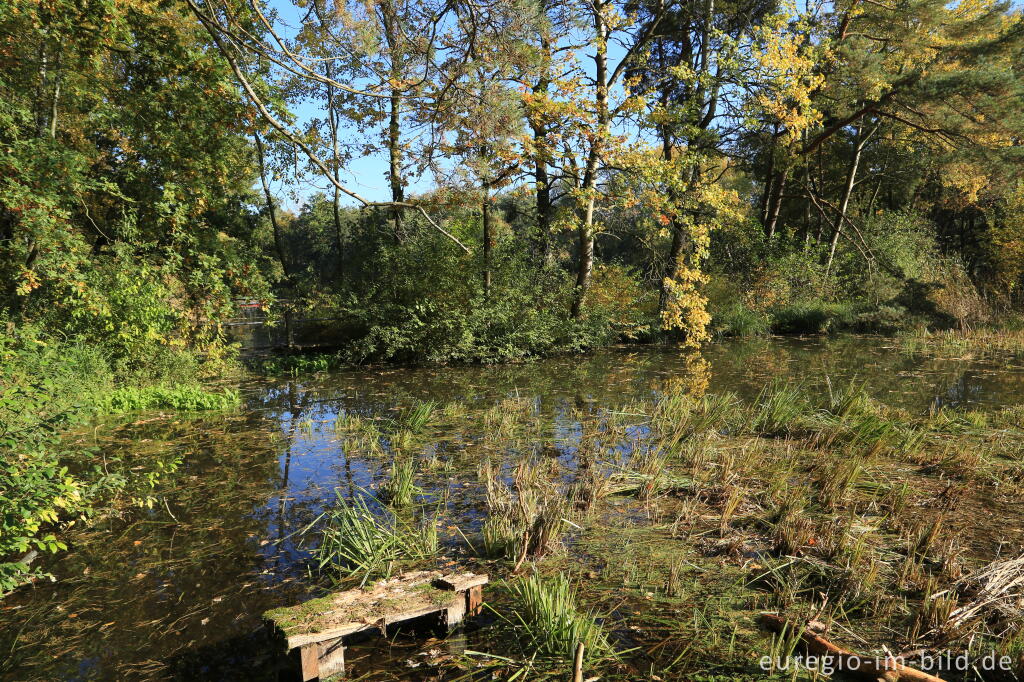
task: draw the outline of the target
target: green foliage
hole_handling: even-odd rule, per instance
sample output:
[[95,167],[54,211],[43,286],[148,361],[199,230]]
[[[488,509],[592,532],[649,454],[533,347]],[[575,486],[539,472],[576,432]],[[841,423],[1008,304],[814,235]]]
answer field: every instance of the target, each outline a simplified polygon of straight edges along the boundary
[[613,321],[630,303],[607,301],[582,320],[568,319],[567,312],[572,291],[571,281],[564,273],[551,269],[538,271],[511,242],[494,252],[491,292],[485,297],[481,277],[473,275],[478,263],[433,232],[421,231],[397,245],[380,244],[368,257],[354,286],[353,299],[343,306],[342,314],[355,332],[344,352],[350,361],[391,360],[435,363],[508,361],[569,351],[578,351],[607,343],[615,334]]
[[563,573],[547,579],[534,575],[512,582],[507,586],[516,602],[510,620],[518,626],[532,648],[541,654],[571,660],[578,644],[583,642],[585,654],[590,661],[611,655],[614,651],[604,631],[592,613],[579,610],[577,593]]
[[30,551],[53,552],[67,548],[53,533],[45,530],[63,520],[83,513],[85,505],[80,483],[70,476],[67,467],[60,464],[56,449],[58,441],[57,433],[67,422],[67,414],[49,412],[54,383],[44,380],[36,382],[6,380],[0,383],[0,596],[37,574],[31,572],[29,565],[17,557]]
[[389,577],[399,566],[431,558],[437,551],[437,529],[431,519],[417,525],[400,519],[386,510],[374,511],[366,499],[359,496],[348,502],[338,492],[335,504],[308,527],[306,533],[317,527],[317,546],[311,551],[319,569],[334,577],[358,577],[363,584],[374,578]]
[[772,331],[785,334],[813,334],[848,329],[853,326],[854,319],[853,306],[848,303],[830,303],[819,300],[800,300],[772,310]]
[[167,386],[125,387],[117,389],[104,397],[97,406],[98,412],[106,414],[113,414],[145,410],[166,409],[184,411],[221,410],[237,406],[240,402],[239,392],[229,389],[218,391],[210,391],[194,385],[182,386]]
[[[0,594],[39,574],[17,559],[31,550],[51,552],[66,548],[58,538],[62,528],[88,516],[101,501],[109,505],[121,498],[135,506],[152,506],[156,500],[152,493],[161,479],[177,469],[179,456],[166,460],[155,458],[140,466],[138,461],[107,461],[103,468],[90,461],[90,453],[65,452],[60,443],[61,432],[91,415],[141,409],[167,408],[185,410],[220,409],[238,404],[239,396],[235,391],[206,392],[182,373],[176,386],[118,386],[105,349],[79,339],[61,340],[45,334],[35,325],[18,326],[0,321],[0,481]],[[177,367],[194,367],[198,362],[184,351],[169,351],[156,357],[145,373],[165,381],[175,377]]]

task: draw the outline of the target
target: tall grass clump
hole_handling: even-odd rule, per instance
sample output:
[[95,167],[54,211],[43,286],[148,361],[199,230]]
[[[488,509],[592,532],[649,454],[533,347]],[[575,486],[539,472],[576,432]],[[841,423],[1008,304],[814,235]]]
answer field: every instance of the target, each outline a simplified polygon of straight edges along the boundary
[[412,505],[415,499],[423,491],[415,485],[416,462],[410,458],[404,458],[394,464],[391,478],[385,483],[382,489],[382,494],[386,502],[393,507],[406,507]]
[[438,546],[436,525],[431,522],[416,525],[401,520],[387,511],[374,512],[362,496],[347,502],[338,491],[336,504],[317,518],[305,531],[309,532],[315,527],[319,528],[319,544],[311,551],[318,569],[336,577],[358,577],[363,585],[370,579],[390,577],[398,567],[428,559],[436,554]]
[[791,433],[799,429],[802,425],[803,418],[810,413],[811,408],[799,387],[791,385],[785,382],[776,380],[765,386],[759,393],[754,403],[748,411],[747,428],[750,433],[765,435],[775,435]]
[[676,445],[682,440],[694,435],[714,432],[719,433],[729,433],[735,429],[742,416],[742,406],[737,396],[732,391],[695,398],[682,392],[674,391],[665,394],[656,402],[652,414],[652,425],[664,436],[665,444],[669,447]]
[[480,472],[487,486],[487,498],[488,516],[482,527],[485,554],[489,557],[515,559],[518,565],[527,558],[540,558],[555,551],[560,545],[566,518],[570,513],[568,497],[543,478],[539,470],[522,462],[517,469],[513,486],[509,487],[494,474],[489,463],[485,463]]
[[578,593],[563,574],[547,579],[534,575],[509,584],[509,589],[515,601],[511,620],[525,635],[532,649],[543,655],[571,659],[579,643],[583,643],[586,656],[591,660],[613,655],[613,649],[603,629],[592,613],[579,610],[578,604]]
[[437,407],[437,403],[430,401],[417,401],[410,407],[402,410],[400,421],[407,429],[413,433],[418,433],[429,424],[434,414]]

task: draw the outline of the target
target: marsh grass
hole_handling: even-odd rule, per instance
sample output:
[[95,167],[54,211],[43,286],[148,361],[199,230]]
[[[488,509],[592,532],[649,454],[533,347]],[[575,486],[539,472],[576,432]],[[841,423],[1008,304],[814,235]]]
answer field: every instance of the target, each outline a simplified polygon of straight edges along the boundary
[[839,455],[819,468],[819,473],[815,476],[818,491],[817,498],[820,505],[827,510],[835,510],[844,506],[849,500],[851,492],[860,479],[863,469],[861,462],[853,453],[847,452]]
[[[416,500],[413,450],[426,441],[421,435],[433,423],[440,429],[471,424],[478,439],[471,445],[490,458],[479,467],[479,483],[486,488],[486,515],[470,551],[498,561],[492,571],[537,574],[517,582],[513,623],[533,654],[568,661],[592,614],[577,626],[571,614],[580,602],[614,605],[629,637],[652,652],[679,646],[671,656],[655,655],[661,670],[703,670],[701,658],[726,656],[752,607],[766,605],[838,622],[864,638],[865,650],[881,642],[933,646],[937,625],[951,608],[941,596],[962,566],[961,553],[941,515],[955,514],[958,491],[981,481],[1006,495],[1024,457],[1017,430],[1023,411],[1011,410],[994,417],[946,408],[918,416],[878,403],[856,382],[818,392],[777,381],[764,386],[756,400],[744,404],[733,393],[695,397],[674,390],[612,410],[578,407],[559,414],[577,429],[567,435],[557,433],[531,400],[515,397],[475,408],[456,402],[426,410],[405,409],[395,421],[348,419],[338,429],[351,443],[368,449],[370,440],[382,442],[396,462],[380,496],[397,512]],[[371,548],[404,545],[387,537],[419,530],[373,507],[374,521],[354,513],[343,549],[332,550],[343,575],[385,574],[425,553],[397,549],[379,557]],[[704,579],[715,580],[730,569],[738,576],[731,603],[712,618],[702,593]],[[586,563],[587,581],[571,590],[564,572]],[[948,479],[969,479],[951,491],[941,491]],[[594,672],[617,680],[614,665]],[[585,548],[596,542],[604,543],[594,557]],[[551,670],[551,661],[530,671]]]
[[791,434],[799,431],[803,426],[804,418],[813,412],[802,388],[783,381],[773,381],[764,387],[759,393],[752,406],[748,408],[744,425],[745,432],[759,435],[772,436]]
[[549,480],[540,468],[524,460],[516,469],[513,485],[509,486],[499,478],[488,462],[481,466],[481,476],[486,482],[488,515],[482,527],[483,543],[486,555],[494,558],[515,559],[517,567],[527,558],[538,559],[559,550],[566,521],[572,512],[568,495]]
[[383,499],[392,507],[407,507],[413,504],[417,496],[424,492],[415,484],[416,464],[414,459],[407,457],[395,461],[392,470],[392,474],[381,490]]
[[580,608],[578,594],[564,574],[558,574],[549,578],[534,575],[506,584],[515,602],[509,619],[516,627],[531,648],[543,655],[571,661],[578,644],[583,642],[586,659],[592,661],[613,655],[614,651],[606,634],[592,612],[585,611]]
[[432,519],[416,524],[404,521],[385,510],[373,511],[362,495],[346,501],[339,491],[335,504],[307,527],[304,534],[316,531],[318,542],[311,552],[318,569],[333,577],[356,577],[363,584],[372,579],[389,577],[399,568],[432,558],[438,550],[437,528]]
[[413,405],[401,411],[398,422],[406,429],[414,434],[418,434],[431,423],[435,416],[437,409],[437,403],[430,401],[416,401]]
[[923,329],[899,335],[897,338],[902,352],[911,355],[923,354],[962,357],[968,355],[976,357],[992,356],[997,354],[1020,353],[1024,352],[1024,330],[1014,329],[988,329],[930,331]]

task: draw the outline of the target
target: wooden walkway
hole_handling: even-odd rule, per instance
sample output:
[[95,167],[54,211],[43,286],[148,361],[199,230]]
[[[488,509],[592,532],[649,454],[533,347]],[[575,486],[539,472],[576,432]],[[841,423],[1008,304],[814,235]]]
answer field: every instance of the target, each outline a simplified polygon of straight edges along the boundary
[[460,573],[443,574],[439,571],[419,571],[409,573],[362,588],[335,593],[292,607],[285,607],[266,612],[263,617],[283,635],[291,664],[304,682],[341,674],[344,670],[344,637],[358,632],[375,631],[385,634],[389,625],[436,614],[441,625],[450,628],[462,621],[467,614],[476,615],[482,603],[482,586],[489,581],[486,574]]

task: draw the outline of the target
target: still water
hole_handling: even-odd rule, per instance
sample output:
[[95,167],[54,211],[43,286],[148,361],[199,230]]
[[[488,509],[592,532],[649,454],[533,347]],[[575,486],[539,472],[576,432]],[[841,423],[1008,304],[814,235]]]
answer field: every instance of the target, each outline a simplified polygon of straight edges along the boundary
[[[156,505],[68,532],[69,549],[45,566],[57,580],[22,589],[0,603],[0,678],[13,680],[264,679],[272,676],[266,643],[260,633],[260,613],[272,607],[295,603],[316,590],[297,536],[336,495],[374,487],[386,473],[388,460],[347,453],[333,425],[340,413],[382,418],[417,400],[458,401],[483,409],[507,397],[529,398],[547,424],[542,443],[492,443],[472,420],[458,430],[434,429],[420,456],[443,464],[423,472],[420,482],[428,500],[443,505],[442,527],[472,530],[479,525],[482,492],[475,464],[483,457],[512,457],[517,447],[549,448],[570,461],[581,436],[579,416],[652,396],[671,382],[682,382],[692,391],[732,391],[749,400],[770,380],[798,381],[814,392],[855,379],[881,401],[919,413],[938,406],[983,410],[1024,402],[1024,362],[1011,356],[988,359],[909,356],[883,338],[842,337],[831,339],[773,339],[715,344],[699,360],[666,348],[615,348],[584,357],[555,358],[530,364],[463,368],[367,368],[298,379],[257,380],[242,385],[245,406],[234,412],[193,419],[144,414],[128,425],[101,425],[73,437],[74,446],[93,448],[96,463],[121,458],[152,468],[153,461],[181,461],[178,469],[161,487]],[[371,680],[388,655],[399,661],[410,653],[369,649],[349,656],[351,673]]]

